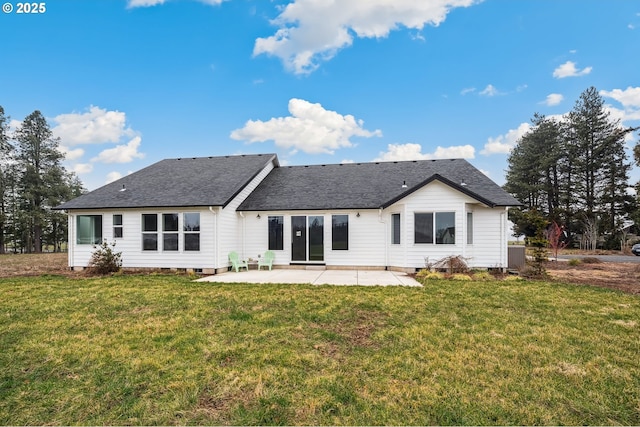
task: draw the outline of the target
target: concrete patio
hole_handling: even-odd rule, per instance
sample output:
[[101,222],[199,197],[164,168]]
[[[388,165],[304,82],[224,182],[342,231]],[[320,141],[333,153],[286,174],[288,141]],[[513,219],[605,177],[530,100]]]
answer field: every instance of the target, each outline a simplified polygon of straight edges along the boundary
[[418,287],[423,286],[413,278],[402,272],[379,270],[314,270],[292,269],[275,269],[271,270],[259,270],[241,271],[237,273],[233,271],[205,277],[196,281],[200,282],[235,283],[269,283],[292,284],[371,286],[403,286]]

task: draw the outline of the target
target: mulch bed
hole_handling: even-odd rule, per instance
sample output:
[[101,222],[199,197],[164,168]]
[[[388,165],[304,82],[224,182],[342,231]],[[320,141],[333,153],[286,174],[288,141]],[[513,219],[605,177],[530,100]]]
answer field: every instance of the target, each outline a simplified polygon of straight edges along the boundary
[[547,272],[553,279],[567,283],[596,286],[619,290],[627,293],[636,294],[640,294],[640,264],[626,263],[612,263],[608,262],[596,263],[582,263],[576,266],[572,266],[567,262],[549,262],[547,265]]

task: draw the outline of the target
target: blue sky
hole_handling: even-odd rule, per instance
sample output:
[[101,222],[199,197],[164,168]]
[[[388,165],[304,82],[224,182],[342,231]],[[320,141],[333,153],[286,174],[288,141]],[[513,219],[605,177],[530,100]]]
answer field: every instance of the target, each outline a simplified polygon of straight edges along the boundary
[[[37,108],[44,114],[67,155],[66,163],[90,190],[164,158],[276,152],[284,165],[464,157],[502,185],[509,151],[536,113],[552,116],[570,112],[581,92],[593,85],[601,92],[612,115],[627,126],[640,126],[640,2],[628,0],[325,0],[254,1],[250,0],[52,0],[44,2],[43,13],[18,14],[18,1],[5,1],[0,16],[0,103],[15,125]],[[637,133],[627,141],[630,149],[638,139]],[[640,179],[638,168],[633,168],[632,181]]]

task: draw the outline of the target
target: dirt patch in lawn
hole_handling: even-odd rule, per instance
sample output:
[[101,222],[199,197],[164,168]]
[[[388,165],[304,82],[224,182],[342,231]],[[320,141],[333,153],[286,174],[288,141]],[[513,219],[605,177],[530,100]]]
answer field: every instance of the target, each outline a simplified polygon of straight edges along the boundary
[[562,262],[550,262],[547,266],[547,272],[553,279],[567,283],[605,287],[633,294],[640,294],[640,264],[628,263],[612,263],[608,262],[596,263],[582,263],[578,265],[571,265],[567,262]]
[[0,277],[37,276],[48,274],[61,275],[78,277],[83,274],[77,271],[73,271],[68,268],[68,257],[66,253],[45,253],[41,254],[8,254],[0,255]]

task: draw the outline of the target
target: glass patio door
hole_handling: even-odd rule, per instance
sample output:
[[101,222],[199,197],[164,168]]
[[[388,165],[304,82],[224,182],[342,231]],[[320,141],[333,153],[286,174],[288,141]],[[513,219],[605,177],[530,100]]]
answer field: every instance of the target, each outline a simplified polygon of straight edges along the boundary
[[324,261],[324,216],[291,216],[292,246],[291,258],[293,262],[320,262]]

